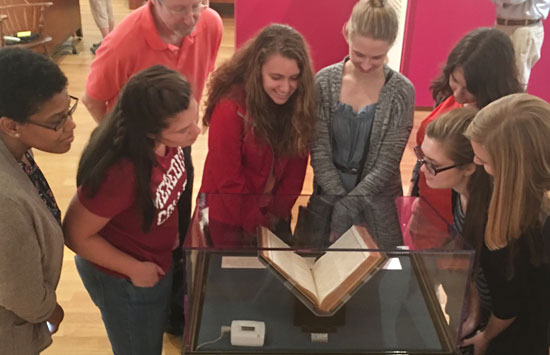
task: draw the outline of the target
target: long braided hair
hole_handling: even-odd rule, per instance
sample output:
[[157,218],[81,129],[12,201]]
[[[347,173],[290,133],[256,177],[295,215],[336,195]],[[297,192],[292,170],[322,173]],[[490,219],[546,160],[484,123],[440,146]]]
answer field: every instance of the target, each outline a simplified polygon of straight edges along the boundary
[[77,186],[86,186],[85,192],[92,198],[97,192],[104,180],[106,171],[114,164],[125,158],[129,159],[134,165],[137,201],[143,212],[143,219],[142,230],[146,233],[150,228],[154,218],[155,210],[150,185],[152,169],[156,164],[154,149],[155,143],[162,130],[168,126],[169,119],[188,108],[190,103],[191,95],[191,88],[186,79],[177,72],[163,66],[157,65],[141,71],[130,79],[123,89],[118,101],[113,109],[92,133],[89,141],[83,152],[79,163],[77,175]]

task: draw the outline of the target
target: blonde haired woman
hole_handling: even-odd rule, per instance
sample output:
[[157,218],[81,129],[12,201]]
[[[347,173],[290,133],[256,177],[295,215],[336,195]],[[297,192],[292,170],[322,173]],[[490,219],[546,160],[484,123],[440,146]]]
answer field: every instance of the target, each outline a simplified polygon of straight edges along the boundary
[[474,344],[474,354],[548,354],[547,334],[549,317],[550,283],[548,268],[548,256],[545,250],[545,239],[550,238],[549,205],[548,192],[550,188],[550,146],[547,141],[550,136],[550,105],[539,98],[526,94],[513,94],[493,102],[480,111],[467,129],[466,134],[471,141],[475,154],[475,163],[484,167],[488,174],[493,175],[494,185],[488,213],[488,218],[483,245],[481,249],[480,262],[486,276],[492,299],[492,312],[486,328],[472,337],[464,341],[464,345]]
[[385,248],[401,244],[401,236],[395,210],[395,197],[402,194],[402,185],[399,164],[412,127],[414,107],[414,88],[408,79],[385,65],[386,57],[396,38],[398,30],[398,18],[394,9],[384,0],[359,1],[354,7],[350,18],[344,27],[343,34],[349,45],[349,55],[342,61],[320,70],[316,78],[316,87],[318,95],[318,137],[311,150],[316,193],[331,196],[362,196],[368,198],[369,209],[355,198],[343,198],[335,203],[331,226],[333,240],[353,224],[365,220],[369,230]]

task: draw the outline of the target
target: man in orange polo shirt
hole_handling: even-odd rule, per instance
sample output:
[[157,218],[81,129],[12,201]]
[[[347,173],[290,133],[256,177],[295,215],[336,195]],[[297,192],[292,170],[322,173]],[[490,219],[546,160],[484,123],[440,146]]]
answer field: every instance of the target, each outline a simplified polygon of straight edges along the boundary
[[116,101],[120,90],[132,75],[153,65],[161,64],[181,72],[193,86],[194,96],[199,102],[208,75],[214,68],[215,60],[221,41],[223,29],[221,18],[216,12],[202,4],[200,0],[150,0],[147,4],[136,10],[126,17],[102,43],[92,64],[86,84],[86,91],[82,100],[94,119],[99,122]]
[[[200,102],[207,77],[214,68],[215,61],[221,42],[223,26],[220,16],[207,6],[207,0],[149,0],[147,4],[129,14],[102,42],[101,46],[97,51],[87,79],[85,93],[81,100],[96,121],[100,122],[117,101],[120,90],[132,75],[150,66],[160,64],[176,70],[183,74],[191,83],[195,99]],[[183,334],[183,306],[182,308],[184,267],[181,247],[174,250],[174,269],[173,298],[171,309],[170,323],[167,330],[173,333]],[[184,151],[187,174],[187,184],[178,204],[179,218],[180,246],[188,227],[191,210],[191,200],[193,184],[193,167],[189,147]]]

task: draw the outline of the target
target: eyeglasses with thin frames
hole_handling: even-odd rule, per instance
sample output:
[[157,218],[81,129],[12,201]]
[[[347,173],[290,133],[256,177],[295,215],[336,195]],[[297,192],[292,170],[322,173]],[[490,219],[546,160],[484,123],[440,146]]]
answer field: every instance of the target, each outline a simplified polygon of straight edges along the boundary
[[69,97],[73,102],[70,106],[68,111],[52,125],[49,125],[41,123],[34,122],[29,120],[26,123],[32,124],[43,128],[55,131],[57,131],[64,125],[68,118],[72,116],[76,110],[78,103],[79,99],[76,97],[69,95]]
[[189,11],[189,7],[187,7],[180,9],[173,9],[166,6],[163,2],[163,0],[158,0],[158,3],[162,6],[169,12],[175,15],[186,15],[190,13],[194,14],[192,15],[197,15],[201,13],[204,9],[208,8],[210,6],[200,3],[191,6],[191,8]]
[[417,159],[417,161],[420,165],[425,165],[427,171],[434,176],[435,176],[439,173],[455,168],[465,164],[455,164],[450,166],[438,168],[434,166],[435,165],[429,162],[424,159],[424,155],[422,151],[420,146],[417,146],[413,148]]

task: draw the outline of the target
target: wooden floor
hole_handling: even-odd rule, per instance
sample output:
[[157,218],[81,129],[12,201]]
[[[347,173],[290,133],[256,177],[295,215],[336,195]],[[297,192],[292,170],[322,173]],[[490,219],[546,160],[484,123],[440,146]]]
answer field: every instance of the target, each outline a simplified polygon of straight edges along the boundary
[[[53,355],[79,355],[112,354],[108,340],[98,311],[91,301],[80,280],[75,268],[72,252],[66,248],[60,284],[57,290],[58,299],[65,311],[65,319],[54,339],[53,344],[42,354]],[[66,208],[75,191],[75,174],[80,154],[95,124],[85,108],[81,104],[73,117],[76,123],[75,138],[71,151],[63,155],[56,155],[39,152],[35,152],[37,160],[52,188],[62,211]],[[93,57],[88,48],[100,39],[100,35],[91,16],[88,1],[81,1],[82,18],[84,37],[81,41],[75,42],[79,52],[76,56],[70,54],[57,56],[56,60],[69,79],[69,93],[80,98],[84,91],[85,80]],[[412,149],[416,129],[421,119],[426,116],[427,112],[416,112],[415,117],[415,125],[401,164],[404,186],[404,190],[408,192],[408,180],[415,160]],[[221,49],[217,60],[218,64],[231,56],[234,50],[234,37],[235,28],[234,19],[230,16],[224,18],[224,33]],[[196,174],[194,190],[198,190],[202,176],[202,168],[207,151],[207,136],[202,134],[193,147],[193,156]],[[178,337],[164,335],[164,354],[181,354],[182,341]],[[126,0],[113,0],[116,23],[129,13]],[[304,193],[311,192],[312,173],[309,168],[304,186]]]

